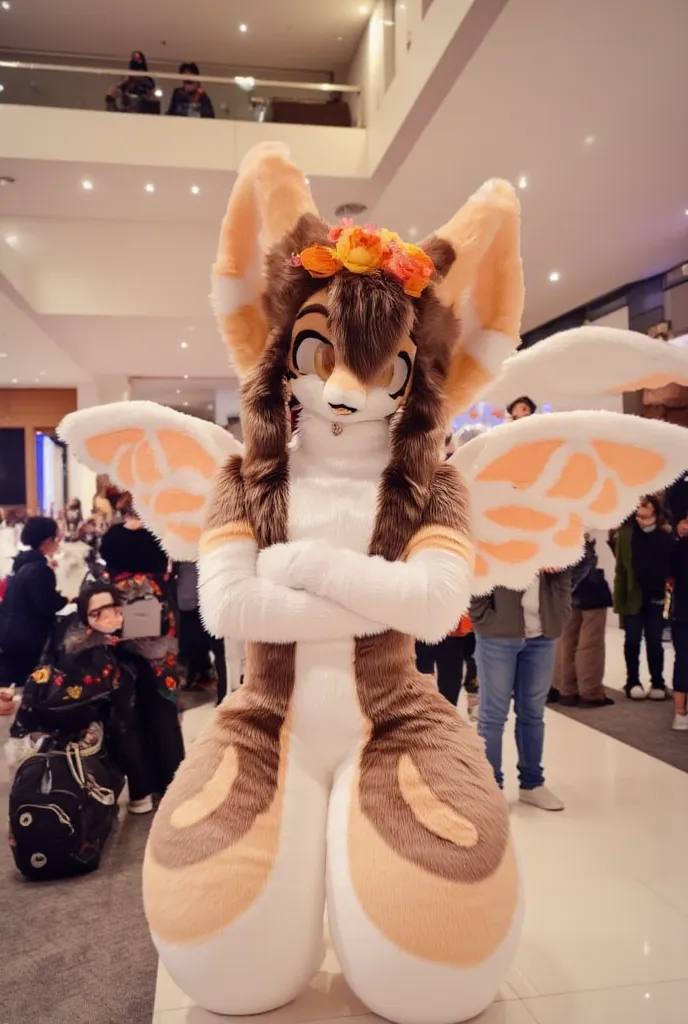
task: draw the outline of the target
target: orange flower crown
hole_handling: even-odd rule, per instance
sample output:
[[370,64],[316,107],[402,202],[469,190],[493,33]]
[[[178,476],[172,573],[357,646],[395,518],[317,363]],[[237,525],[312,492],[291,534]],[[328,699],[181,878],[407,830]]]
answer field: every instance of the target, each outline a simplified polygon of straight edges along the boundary
[[293,266],[302,266],[313,278],[330,278],[344,267],[352,273],[363,274],[382,272],[400,281],[405,294],[418,299],[434,274],[434,264],[428,255],[419,247],[405,242],[395,233],[369,225],[361,227],[355,226],[347,219],[338,227],[330,228],[328,235],[333,247],[315,243],[292,257]]

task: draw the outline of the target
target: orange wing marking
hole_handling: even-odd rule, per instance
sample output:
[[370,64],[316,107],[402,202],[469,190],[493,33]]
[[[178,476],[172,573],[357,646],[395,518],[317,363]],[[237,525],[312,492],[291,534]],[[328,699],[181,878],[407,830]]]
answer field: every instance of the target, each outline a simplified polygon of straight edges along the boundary
[[162,480],[162,475],[157,467],[155,455],[148,441],[144,440],[136,449],[134,456],[134,463],[136,474],[141,481],[147,484],[152,484]]
[[200,526],[193,525],[189,524],[172,522],[167,524],[165,532],[174,534],[186,542],[194,544],[198,543],[200,539],[202,531]]
[[558,440],[553,440],[517,445],[490,463],[478,474],[477,480],[487,482],[509,482],[519,489],[526,489],[533,485],[543,472],[552,454],[564,443]]
[[552,498],[575,499],[580,499],[590,492],[597,479],[597,469],[594,461],[589,455],[578,452],[571,455],[557,481],[547,492],[547,496]]
[[484,558],[480,554],[476,554],[475,571],[475,577],[483,577],[488,575],[489,569],[488,564]]
[[560,547],[567,548],[573,547],[579,542],[582,533],[583,525],[582,518],[573,512],[569,517],[569,521],[567,527],[556,532],[553,537],[555,544]]
[[127,446],[123,451],[117,464],[116,473],[123,483],[130,489],[134,486],[134,481],[132,463],[133,450],[131,446]]
[[595,500],[588,506],[591,512],[604,515],[612,513],[616,509],[618,502],[618,497],[616,485],[611,478],[607,478],[604,482],[599,494]]
[[213,477],[217,468],[216,462],[198,442],[177,431],[170,429],[160,429],[158,433],[158,438],[162,447],[170,469],[175,470],[189,468],[195,468],[208,479]]
[[168,489],[161,492],[157,497],[154,506],[154,511],[161,515],[167,515],[175,513],[186,513],[198,511],[203,507],[205,500],[202,496],[178,489]]
[[661,471],[665,464],[665,459],[657,453],[646,449],[620,443],[600,440],[596,440],[591,443],[602,462],[617,474],[622,483],[627,486],[635,487],[649,482]]
[[538,545],[532,541],[518,540],[512,540],[499,544],[484,542],[480,545],[482,551],[502,563],[519,564],[527,561],[536,555],[539,549]]
[[505,528],[540,532],[550,529],[557,524],[557,517],[532,508],[510,505],[486,510],[484,514],[487,519]]
[[128,428],[97,435],[86,440],[85,445],[87,451],[92,458],[104,463],[111,463],[119,449],[124,445],[130,445],[135,443],[143,437],[143,430],[138,428]]

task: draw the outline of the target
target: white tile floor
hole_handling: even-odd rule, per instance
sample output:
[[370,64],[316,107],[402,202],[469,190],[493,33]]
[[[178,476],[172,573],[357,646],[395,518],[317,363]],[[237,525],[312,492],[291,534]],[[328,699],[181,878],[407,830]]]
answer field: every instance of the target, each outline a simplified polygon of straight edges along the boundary
[[[524,865],[527,899],[526,923],[516,961],[494,1006],[478,1020],[483,1024],[684,1024],[688,1021],[688,891],[686,861],[688,846],[688,776],[563,716],[548,712],[546,764],[549,784],[568,804],[564,814],[551,815],[515,804],[511,820]],[[292,1005],[260,1018],[267,1024],[345,1024],[353,1019],[359,1024],[376,1021],[349,991],[331,951],[307,992]],[[160,968],[153,1024],[220,1024],[229,1021],[193,1007]],[[618,687],[624,682],[618,631],[609,630],[607,682]],[[209,711],[203,707],[187,717],[186,729],[193,735]],[[508,744],[508,797],[513,801],[515,753]]]

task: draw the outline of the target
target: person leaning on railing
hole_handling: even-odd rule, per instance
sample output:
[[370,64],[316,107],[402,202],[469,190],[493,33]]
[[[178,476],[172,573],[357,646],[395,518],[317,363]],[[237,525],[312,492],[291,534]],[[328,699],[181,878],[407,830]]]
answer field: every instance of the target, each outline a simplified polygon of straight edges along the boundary
[[[138,74],[127,76],[120,84],[110,89],[106,96],[106,109],[110,111],[132,113],[160,114],[160,103],[155,94],[155,81],[151,76]],[[148,68],[145,56],[141,51],[134,51],[129,62],[130,70],[136,72],[147,72]]]
[[198,65],[193,63],[182,63],[179,69],[181,75],[192,75],[196,78],[183,80],[182,86],[175,88],[166,114],[170,116],[176,116],[206,118],[214,118],[215,114],[212,101],[198,79],[200,74]]

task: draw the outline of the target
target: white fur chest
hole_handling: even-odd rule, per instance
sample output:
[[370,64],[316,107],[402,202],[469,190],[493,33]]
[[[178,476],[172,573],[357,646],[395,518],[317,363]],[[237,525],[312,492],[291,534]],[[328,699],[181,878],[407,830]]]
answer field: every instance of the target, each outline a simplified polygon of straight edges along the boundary
[[386,423],[384,435],[379,430],[380,424],[369,424],[374,430],[360,430],[364,423],[354,433],[357,437],[349,439],[347,430],[338,436],[333,435],[330,424],[307,423],[305,437],[292,452],[290,463],[289,540],[316,539],[325,540],[334,547],[346,548],[363,553],[367,552],[374,527],[381,477],[389,458]]

